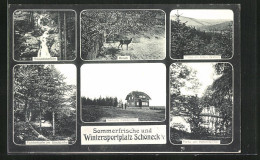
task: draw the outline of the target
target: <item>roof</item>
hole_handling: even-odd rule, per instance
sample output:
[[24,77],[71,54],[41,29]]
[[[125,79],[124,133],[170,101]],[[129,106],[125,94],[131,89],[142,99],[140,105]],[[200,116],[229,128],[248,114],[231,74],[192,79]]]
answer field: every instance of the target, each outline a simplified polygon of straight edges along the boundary
[[143,99],[150,99],[148,100],[152,99],[148,96],[150,95],[145,94],[147,93],[137,91],[133,91],[131,92],[127,95],[125,100],[127,100],[129,96],[132,96],[136,98],[139,98],[139,96],[145,96],[145,98],[140,98]]

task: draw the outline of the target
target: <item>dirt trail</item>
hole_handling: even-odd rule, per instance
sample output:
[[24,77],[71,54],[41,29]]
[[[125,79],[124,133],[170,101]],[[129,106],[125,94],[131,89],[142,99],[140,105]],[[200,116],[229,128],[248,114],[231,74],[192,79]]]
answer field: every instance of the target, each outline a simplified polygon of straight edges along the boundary
[[35,135],[36,133],[37,137],[43,139],[47,141],[51,141],[49,139],[42,135],[34,129],[34,127],[29,123],[28,123],[30,128],[31,128]]

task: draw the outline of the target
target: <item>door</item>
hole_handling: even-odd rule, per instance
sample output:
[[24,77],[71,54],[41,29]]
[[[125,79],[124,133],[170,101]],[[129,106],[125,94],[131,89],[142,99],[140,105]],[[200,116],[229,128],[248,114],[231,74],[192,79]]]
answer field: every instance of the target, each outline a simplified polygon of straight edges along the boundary
[[139,101],[139,107],[142,107],[142,102],[140,98]]

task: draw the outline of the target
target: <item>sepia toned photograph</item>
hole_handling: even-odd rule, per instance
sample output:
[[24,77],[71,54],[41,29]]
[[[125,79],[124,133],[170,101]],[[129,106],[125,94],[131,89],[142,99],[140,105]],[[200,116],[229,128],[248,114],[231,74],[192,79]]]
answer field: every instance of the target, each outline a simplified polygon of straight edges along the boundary
[[56,64],[54,65],[16,65],[13,70],[13,123],[14,143],[18,145],[60,145],[73,144],[76,140],[76,66],[69,64]]
[[166,92],[166,68],[164,64],[150,64],[146,63],[140,64],[123,64],[86,64],[81,67],[81,117],[83,122],[130,122],[153,121],[165,121]]
[[172,10],[170,14],[171,24],[171,58],[176,59],[227,59],[232,58],[233,54],[233,11],[226,9],[179,9],[177,10]]
[[69,60],[74,60],[76,57],[76,15],[74,11],[70,10],[61,10],[57,11],[47,10],[16,10],[13,14],[13,32],[14,36],[13,40],[14,56],[14,60],[21,61],[46,61]]
[[232,123],[233,116],[233,67],[228,63],[175,63],[170,66],[170,139],[173,144],[229,144],[232,142],[233,128],[233,121]]
[[101,10],[82,10],[80,19],[81,27],[81,58],[84,60],[161,60],[165,58],[166,54],[165,12],[161,10],[113,10],[107,9]]

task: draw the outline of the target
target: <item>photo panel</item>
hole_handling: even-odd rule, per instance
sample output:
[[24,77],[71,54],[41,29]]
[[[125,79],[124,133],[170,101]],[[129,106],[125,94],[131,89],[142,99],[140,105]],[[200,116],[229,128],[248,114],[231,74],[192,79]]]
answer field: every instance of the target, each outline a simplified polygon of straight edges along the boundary
[[13,56],[14,60],[19,61],[70,61],[76,59],[76,15],[75,11],[71,10],[61,10],[39,9],[25,9],[21,9],[13,11]]
[[171,11],[170,16],[170,30],[171,34],[170,39],[170,45],[171,51],[170,55],[172,59],[229,59],[233,57],[234,25],[234,15],[232,10],[228,9],[176,9]]
[[46,4],[9,4],[8,9],[8,61],[7,148],[8,154],[127,154],[202,154],[243,153],[242,141],[241,116],[241,34],[240,22],[241,4],[235,4],[86,4],[60,4],[56,5]]
[[170,80],[169,84],[170,90],[170,121],[169,125],[170,129],[170,141],[175,145],[181,144],[186,145],[216,145],[231,144],[233,140],[233,100],[234,96],[233,81],[233,66],[229,63],[205,63],[202,62],[198,63],[173,63],[170,67]]
[[166,22],[165,13],[163,10],[149,9],[101,9],[92,9],[90,10],[83,10],[80,15],[81,41],[81,58],[84,60],[96,60],[100,61],[113,60],[161,60],[165,58],[166,54]]
[[165,120],[166,105],[166,68],[164,64],[145,63],[139,64],[140,63],[128,64],[124,63],[116,64],[110,63],[112,64],[84,64],[81,68],[81,118],[83,122],[97,122],[101,123],[114,122],[151,122],[155,121],[157,122]]
[[67,145],[75,143],[76,139],[76,112],[77,108],[76,103],[77,99],[76,82],[76,69],[75,65],[69,64],[44,64],[40,65],[32,64],[14,65],[13,72],[13,142],[17,145]]

